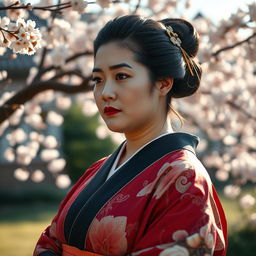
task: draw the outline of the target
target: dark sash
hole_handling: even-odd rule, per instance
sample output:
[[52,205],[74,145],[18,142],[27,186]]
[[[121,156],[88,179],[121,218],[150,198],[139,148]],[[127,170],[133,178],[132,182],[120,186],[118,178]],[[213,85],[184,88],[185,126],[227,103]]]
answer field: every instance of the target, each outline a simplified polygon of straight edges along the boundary
[[185,149],[195,153],[195,149],[199,141],[198,137],[187,133],[172,133],[161,137],[153,141],[143,148],[128,161],[115,173],[106,181],[106,179],[113,163],[123,143],[118,148],[108,159],[100,169],[95,176],[82,192],[78,196],[70,208],[66,217],[64,227],[65,236],[69,245],[74,246],[80,249],[84,249],[84,244],[87,231],[92,221],[98,212],[110,198],[131,180],[149,166],[162,157],[167,154],[181,149]]

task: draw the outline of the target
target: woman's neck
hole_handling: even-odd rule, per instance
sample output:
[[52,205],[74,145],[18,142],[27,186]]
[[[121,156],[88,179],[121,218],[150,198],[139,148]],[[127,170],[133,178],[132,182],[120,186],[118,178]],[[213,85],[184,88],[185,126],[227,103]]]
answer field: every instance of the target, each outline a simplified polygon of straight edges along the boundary
[[147,143],[161,135],[166,133],[170,133],[173,132],[167,125],[166,123],[164,126],[152,128],[150,129],[145,129],[141,132],[133,133],[127,133],[125,134],[126,138],[126,146],[125,151],[122,158],[125,160],[129,158],[131,156],[140,148]]

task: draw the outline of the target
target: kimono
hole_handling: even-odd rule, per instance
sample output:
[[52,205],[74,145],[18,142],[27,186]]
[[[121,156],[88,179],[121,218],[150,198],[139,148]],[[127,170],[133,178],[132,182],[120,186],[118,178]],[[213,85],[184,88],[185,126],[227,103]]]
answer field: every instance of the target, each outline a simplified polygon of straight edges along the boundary
[[106,179],[122,145],[111,155],[94,163],[84,174],[72,188],[62,202],[58,212],[51,224],[41,235],[34,251],[34,256],[53,256],[62,255],[63,245],[68,245],[83,251],[94,252],[102,255],[117,256],[179,256],[198,255],[207,256],[211,255],[218,256],[226,256],[227,236],[227,229],[225,216],[216,192],[211,182],[209,175],[195,154],[195,149],[198,143],[198,137],[187,133],[171,133],[152,141],[142,148],[119,168],[110,178]]

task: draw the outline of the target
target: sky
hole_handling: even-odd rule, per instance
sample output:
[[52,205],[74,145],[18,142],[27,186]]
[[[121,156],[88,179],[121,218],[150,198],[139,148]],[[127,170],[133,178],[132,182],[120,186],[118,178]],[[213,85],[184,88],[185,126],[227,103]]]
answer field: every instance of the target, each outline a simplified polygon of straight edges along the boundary
[[[191,0],[191,7],[190,9],[185,11],[187,17],[191,18],[195,17],[193,16],[199,12],[200,12],[211,19],[217,21],[228,18],[232,13],[236,12],[236,11],[239,7],[242,8],[246,8],[247,4],[249,4],[255,2],[255,0]],[[184,11],[183,9],[182,14]]]
[[[255,2],[256,0],[190,0],[192,4],[191,3],[191,8],[188,9],[190,10],[180,10],[180,11],[183,15],[184,13],[186,18],[190,18],[191,20],[199,11],[207,17],[216,22],[224,18],[226,19],[227,18],[240,7],[241,8],[246,8],[246,5]],[[38,2],[38,0],[23,0],[22,2],[28,3],[32,3],[33,4]],[[132,0],[136,3],[137,3],[138,0]],[[180,1],[183,2],[187,0],[182,0]],[[181,6],[185,6],[183,5],[181,4]]]

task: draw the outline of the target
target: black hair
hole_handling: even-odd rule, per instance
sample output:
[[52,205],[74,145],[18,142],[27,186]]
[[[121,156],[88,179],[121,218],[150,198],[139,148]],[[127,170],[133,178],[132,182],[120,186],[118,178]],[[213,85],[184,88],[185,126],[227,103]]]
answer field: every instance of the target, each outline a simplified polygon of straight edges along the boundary
[[110,42],[116,42],[122,46],[128,48],[134,52],[136,60],[148,68],[152,84],[158,80],[171,77],[174,78],[174,84],[167,96],[167,109],[169,111],[171,98],[179,98],[189,96],[195,93],[199,87],[201,78],[202,71],[200,65],[193,61],[194,65],[192,67],[194,77],[191,73],[184,59],[180,48],[170,42],[170,38],[166,32],[165,26],[171,26],[173,30],[177,34],[181,41],[181,46],[192,60],[197,54],[199,43],[199,36],[192,24],[183,19],[164,19],[160,21],[156,21],[152,19],[143,18],[137,15],[127,15],[125,16],[118,17],[108,22],[99,32],[94,42],[94,58],[100,46],[101,46]]

